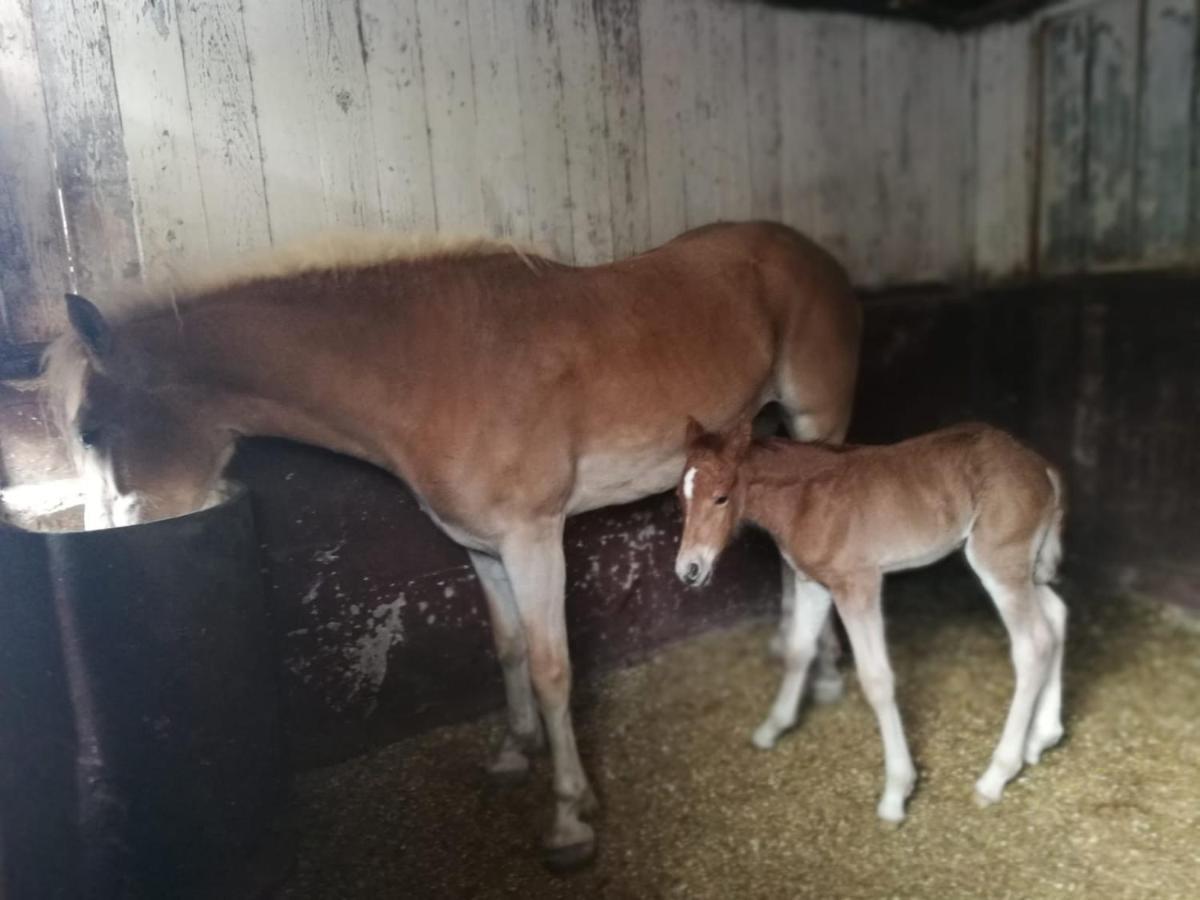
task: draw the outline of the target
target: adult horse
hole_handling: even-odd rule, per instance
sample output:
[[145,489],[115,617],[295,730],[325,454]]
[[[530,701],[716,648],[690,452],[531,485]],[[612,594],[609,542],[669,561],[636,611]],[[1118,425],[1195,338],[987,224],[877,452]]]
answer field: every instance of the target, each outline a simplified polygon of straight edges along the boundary
[[697,228],[648,253],[607,265],[571,268],[497,242],[377,239],[274,255],[241,270],[161,292],[103,313],[87,299],[68,295],[70,329],[49,351],[47,371],[57,411],[86,482],[88,527],[133,523],[192,511],[208,502],[239,436],[277,436],[324,446],[377,464],[406,481],[435,522],[468,552],[486,596],[508,700],[508,730],[490,770],[503,777],[526,772],[529,752],[548,734],[554,769],[555,817],[545,844],[549,863],[568,864],[591,856],[595,834],[581,818],[596,803],[578,757],[569,708],[570,674],[564,614],[563,524],[566,516],[672,488],[683,466],[688,415],[718,429],[774,400],[785,410],[792,432],[800,438],[841,440],[847,427],[856,375],[861,315],[844,272],[828,254],[794,230],[766,222]]

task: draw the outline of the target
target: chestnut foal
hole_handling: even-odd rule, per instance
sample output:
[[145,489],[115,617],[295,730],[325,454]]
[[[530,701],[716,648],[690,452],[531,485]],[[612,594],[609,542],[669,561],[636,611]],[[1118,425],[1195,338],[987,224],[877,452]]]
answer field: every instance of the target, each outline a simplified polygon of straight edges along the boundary
[[964,424],[887,446],[831,446],[774,439],[753,443],[748,422],[725,434],[706,433],[695,420],[688,420],[688,455],[678,494],[686,517],[675,573],[688,584],[703,584],[711,577],[713,564],[739,523],[748,521],[770,532],[796,574],[794,605],[784,649],[786,671],[771,712],[752,738],[756,746],[768,750],[795,721],[799,701],[832,600],[847,629],[863,690],[878,719],[885,752],[886,784],[877,812],[884,821],[901,822],[916,776],[894,698],[893,679],[885,644],[880,587],[885,573],[927,565],[964,545],[967,559],[998,608],[1011,639],[1016,688],[1003,733],[988,768],[975,787],[981,804],[996,802],[1024,762],[1037,763],[1041,753],[1061,739],[1061,673],[1067,609],[1050,585],[1060,561],[1064,500],[1060,475],[1050,464],[1005,433],[983,424]]

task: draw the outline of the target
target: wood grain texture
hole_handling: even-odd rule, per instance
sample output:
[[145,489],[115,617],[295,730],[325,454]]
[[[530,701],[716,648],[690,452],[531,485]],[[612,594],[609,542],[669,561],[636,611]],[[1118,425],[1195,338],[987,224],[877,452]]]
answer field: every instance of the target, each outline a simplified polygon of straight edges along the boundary
[[1133,247],[1136,103],[1140,4],[1126,0],[1110,0],[1089,8],[1089,32],[1087,116],[1087,262],[1094,268],[1130,261]]
[[750,218],[753,198],[751,172],[750,120],[746,51],[746,5],[738,0],[714,0],[710,3],[706,31],[707,65],[701,62],[701,69],[707,72],[709,123],[707,141],[710,153],[709,180],[715,193],[715,218],[731,222]]
[[563,71],[560,57],[559,29],[562,24],[556,0],[523,0],[510,4],[516,32],[517,63],[521,106],[521,122],[526,162],[529,210],[534,242],[548,248],[560,259],[573,261],[575,244],[568,148],[563,105]]
[[759,4],[746,6],[745,43],[749,145],[749,164],[751,184],[751,215],[758,218],[779,219],[782,214],[782,128],[779,37],[778,33],[780,14],[775,8]]
[[1027,22],[991,26],[976,35],[975,142],[973,236],[975,273],[985,278],[1013,275],[1028,271],[1032,223],[1033,181],[1035,174],[1032,165],[1036,101],[1032,26]]
[[70,258],[69,280],[73,290],[88,292],[140,278],[141,264],[121,124],[103,7],[87,0],[73,0],[69,3],[35,0],[31,6],[35,24],[36,43]]
[[178,19],[174,3],[158,1],[142,4],[105,0],[105,11],[124,141],[146,274],[151,277],[182,265],[204,261],[209,256],[209,243]]
[[29,0],[15,0],[0,5],[0,336],[13,343],[48,340],[63,324],[62,292],[68,287],[68,260],[57,195],[52,146],[33,31],[32,11]]
[[681,0],[659,0],[641,4],[639,25],[642,54],[642,69],[651,244],[657,244],[668,240],[687,228],[687,211],[683,144],[684,138],[681,119],[684,102],[682,79],[687,60],[687,46],[681,20],[688,5]]
[[204,199],[209,245],[214,255],[225,256],[270,244],[271,236],[258,129],[255,111],[255,91],[249,67],[241,4],[238,0],[179,0],[177,7],[191,107],[201,191]]
[[1195,84],[1196,28],[1196,5],[1194,0],[1146,0],[1137,140],[1137,199],[1135,215],[1136,253],[1141,263],[1180,262],[1188,257],[1189,220],[1189,192],[1180,188],[1191,181],[1193,92],[1184,88]]
[[415,0],[361,0],[360,7],[376,156],[376,171],[379,182],[381,220],[385,226],[405,230],[435,231],[437,222],[421,44],[422,38]]
[[621,258],[651,247],[650,224],[650,203],[646,151],[646,122],[642,88],[642,56],[638,0],[609,0],[595,5],[599,37],[609,166],[609,197],[614,257]]
[[1046,21],[1041,35],[1042,119],[1040,128],[1039,247],[1039,268],[1052,273],[1081,270],[1086,260],[1088,222],[1086,186],[1086,65],[1089,31],[1087,16],[1085,11]]

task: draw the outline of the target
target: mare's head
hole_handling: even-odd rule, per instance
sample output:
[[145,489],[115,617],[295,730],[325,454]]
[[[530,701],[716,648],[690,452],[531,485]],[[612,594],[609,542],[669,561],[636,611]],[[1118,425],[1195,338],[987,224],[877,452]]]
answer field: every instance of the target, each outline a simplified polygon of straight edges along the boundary
[[693,419],[689,418],[687,428],[687,457],[683,476],[677,490],[684,517],[684,527],[675,567],[676,574],[684,583],[700,586],[710,581],[716,559],[728,543],[740,519],[742,496],[739,481],[739,467],[749,448],[752,435],[752,419],[746,418],[724,434],[708,433]]
[[132,524],[179,515],[201,509],[220,497],[220,474],[233,449],[234,435],[229,429],[215,426],[197,394],[173,378],[169,351],[153,355],[124,328],[112,325],[90,300],[74,295],[67,295],[70,328],[47,352],[47,371],[53,409],[85,488],[85,527],[89,529]]

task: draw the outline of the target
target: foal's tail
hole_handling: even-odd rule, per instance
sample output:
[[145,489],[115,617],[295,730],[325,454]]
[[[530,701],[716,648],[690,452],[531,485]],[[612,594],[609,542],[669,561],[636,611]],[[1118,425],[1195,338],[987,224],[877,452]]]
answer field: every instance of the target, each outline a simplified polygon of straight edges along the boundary
[[1061,536],[1065,509],[1065,500],[1060,473],[1052,466],[1047,466],[1046,471],[1053,489],[1054,501],[1050,517],[1037,550],[1034,563],[1034,583],[1041,585],[1052,583],[1056,577],[1063,553]]

